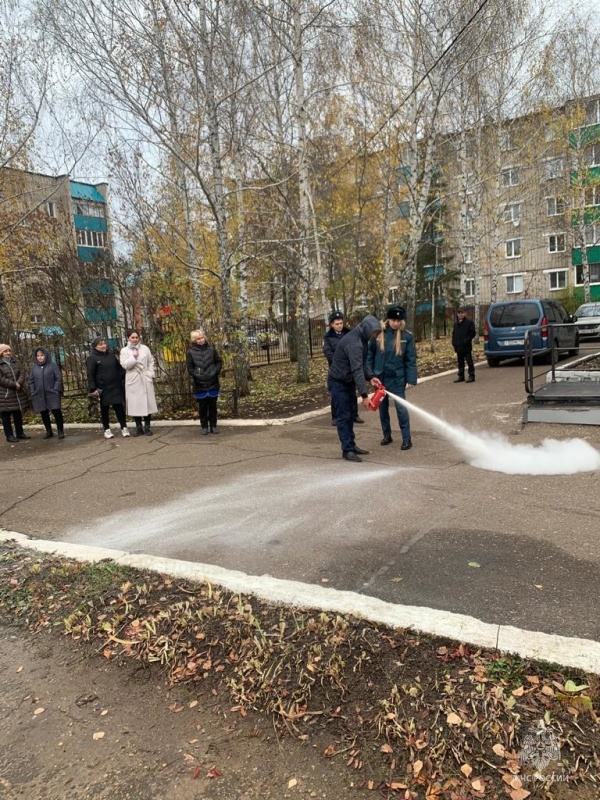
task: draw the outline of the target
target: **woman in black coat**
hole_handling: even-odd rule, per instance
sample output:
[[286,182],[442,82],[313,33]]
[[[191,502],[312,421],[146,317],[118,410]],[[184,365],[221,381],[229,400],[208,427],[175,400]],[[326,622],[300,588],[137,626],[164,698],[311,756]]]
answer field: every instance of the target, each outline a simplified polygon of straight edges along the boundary
[[86,361],[89,395],[100,400],[101,419],[105,438],[109,439],[114,438],[109,422],[110,406],[114,409],[123,437],[131,436],[126,425],[124,381],[125,371],[121,366],[117,357],[109,350],[106,338],[98,337],[92,341],[92,352]]
[[63,389],[62,373],[58,365],[52,361],[51,353],[45,348],[39,347],[34,350],[32,367],[29,376],[29,389],[33,410],[40,413],[46,432],[43,438],[48,439],[53,436],[50,418],[50,411],[52,411],[56,424],[58,439],[64,439],[64,425],[61,407],[61,397]]
[[0,411],[4,432],[8,442],[15,443],[21,440],[28,440],[32,437],[25,434],[23,427],[23,420],[22,413],[30,406],[24,387],[26,380],[26,375],[13,355],[9,344],[0,344]]
[[190,338],[191,343],[186,356],[187,369],[194,382],[194,396],[198,400],[201,432],[204,436],[210,432],[217,435],[217,400],[220,388],[219,377],[222,367],[222,361],[215,347],[209,343],[203,330],[191,331]]

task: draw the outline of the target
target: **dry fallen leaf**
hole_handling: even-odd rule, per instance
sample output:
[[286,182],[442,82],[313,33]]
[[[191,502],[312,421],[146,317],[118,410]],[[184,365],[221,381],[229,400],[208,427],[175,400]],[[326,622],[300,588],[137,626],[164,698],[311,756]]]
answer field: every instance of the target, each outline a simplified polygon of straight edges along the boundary
[[456,714],[457,713],[451,712],[446,716],[446,721],[448,725],[460,725],[462,722],[461,717]]
[[469,764],[465,763],[460,767],[460,771],[468,778],[472,773],[473,769],[472,768]]
[[103,716],[104,716],[108,714],[108,710],[106,709],[105,709],[101,711],[100,715]]
[[476,778],[475,780],[471,781],[471,785],[474,790],[479,792],[483,792],[485,789],[485,785],[482,779],[480,778]]
[[100,731],[98,732],[93,733],[93,740],[96,741],[101,739],[105,737],[105,732]]
[[288,781],[288,788],[292,788],[296,786],[298,782],[297,783],[297,779],[293,778]]
[[21,666],[15,671],[18,673],[19,673],[23,670],[23,666]]
[[505,753],[505,748],[503,744],[500,743],[496,744],[492,747],[493,752],[500,757],[504,757]]
[[413,773],[415,777],[417,777],[421,771],[423,767],[423,762],[420,760],[418,760],[414,762],[413,767]]
[[388,743],[384,743],[381,748],[381,752],[389,754],[393,753],[393,749]]
[[511,800],[524,800],[532,794],[528,791],[522,788],[519,789],[516,789],[510,792]]
[[40,707],[36,709],[35,708],[34,715],[38,715],[44,712],[46,710],[42,707]]
[[197,706],[198,705],[198,701],[196,700],[194,700],[190,702],[188,707],[191,708],[193,708]]

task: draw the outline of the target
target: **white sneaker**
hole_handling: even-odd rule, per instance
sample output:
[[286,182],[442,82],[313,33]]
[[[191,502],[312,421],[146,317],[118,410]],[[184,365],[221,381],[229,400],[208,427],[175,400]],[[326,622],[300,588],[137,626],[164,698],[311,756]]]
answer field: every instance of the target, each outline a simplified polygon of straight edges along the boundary
[[107,439],[115,438],[111,430],[109,429],[105,429],[104,433],[104,437]]
[[125,427],[121,429],[122,435],[124,437],[130,437],[130,433],[127,427]]

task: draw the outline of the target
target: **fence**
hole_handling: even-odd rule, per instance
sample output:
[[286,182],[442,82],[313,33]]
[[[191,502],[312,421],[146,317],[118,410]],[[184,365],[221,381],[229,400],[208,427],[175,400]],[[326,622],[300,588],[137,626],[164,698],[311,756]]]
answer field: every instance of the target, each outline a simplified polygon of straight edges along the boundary
[[[126,341],[125,332],[117,329],[107,332],[99,332],[95,329],[87,329],[81,338],[85,341],[69,341],[65,335],[34,334],[28,331],[17,334],[13,350],[24,369],[28,369],[33,357],[33,350],[40,346],[49,350],[53,358],[61,367],[64,389],[63,407],[68,415],[71,408],[85,406],[89,415],[95,417],[97,412],[97,404],[88,400],[86,361],[91,351],[91,342],[99,335],[105,335],[112,349],[118,350]],[[186,368],[185,359],[188,342],[185,337],[156,341],[144,335],[144,342],[148,345],[155,357],[157,366],[156,390],[160,400],[160,406],[166,413],[190,407],[191,383]],[[276,362],[283,362],[290,359],[290,337],[284,325],[279,323],[273,325],[262,319],[250,319],[246,331],[248,346],[248,358],[251,366],[258,367]],[[320,355],[323,337],[328,325],[325,318],[318,317],[309,320],[308,333],[310,356]],[[237,399],[235,393],[230,393],[231,397],[223,397],[223,401],[229,403],[231,412],[235,415],[237,408]],[[227,358],[228,347],[226,342],[219,345],[219,352]]]

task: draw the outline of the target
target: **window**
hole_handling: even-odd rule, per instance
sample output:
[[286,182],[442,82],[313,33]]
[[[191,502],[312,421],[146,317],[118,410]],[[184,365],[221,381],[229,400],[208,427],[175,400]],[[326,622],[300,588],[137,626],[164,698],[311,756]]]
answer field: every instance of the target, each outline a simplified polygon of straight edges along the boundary
[[500,131],[500,150],[504,152],[510,151],[516,149],[516,143],[514,131],[509,128],[506,128]]
[[82,229],[76,231],[77,237],[77,244],[81,246],[104,248],[107,246],[107,235],[105,231],[99,231],[81,230]]
[[80,216],[90,216],[102,218],[106,217],[105,210],[105,205],[91,201],[77,200],[73,202],[73,214]]
[[[590,283],[600,283],[600,263],[589,263],[590,279]],[[580,285],[584,283],[583,267],[584,266],[580,265],[576,267],[576,273],[575,280],[576,284]]]
[[566,209],[566,205],[565,201],[561,198],[557,197],[546,197],[547,205],[547,216],[555,216],[559,215],[564,214]]
[[505,246],[505,250],[506,258],[516,258],[521,256],[521,237],[516,239],[511,239],[506,241]]
[[586,247],[594,246],[600,243],[600,224],[598,225],[591,224],[585,226],[585,243]]
[[465,246],[464,251],[464,259],[465,263],[473,263],[474,247],[472,246]]
[[505,206],[504,211],[504,218],[505,222],[511,222],[514,224],[518,224],[520,220],[521,214],[521,203],[510,203]]
[[388,295],[388,303],[393,304],[400,302],[400,294],[398,286],[394,286],[389,288]]
[[600,186],[590,186],[585,188],[585,206],[595,206],[600,205]]
[[54,202],[48,200],[45,204],[46,212],[49,217],[55,218],[56,216],[56,211]]
[[475,280],[471,278],[469,279],[465,279],[464,286],[464,293],[466,297],[473,297],[475,293]]
[[600,166],[600,142],[596,142],[586,148],[584,154],[585,162],[587,166]]
[[562,176],[564,172],[564,162],[563,158],[553,158],[545,161],[544,167],[545,177],[548,180],[557,178]]
[[30,320],[32,325],[41,325],[43,322],[43,315],[41,314],[31,314]]
[[506,293],[519,293],[523,291],[523,274],[507,275],[506,277]]
[[511,167],[503,170],[501,174],[502,178],[502,183],[503,187],[507,187],[514,186],[519,184],[519,167]]
[[560,290],[566,288],[567,284],[567,270],[559,270],[555,271],[548,272],[549,282],[549,290]]
[[566,248],[565,240],[565,236],[564,232],[559,234],[552,234],[548,236],[548,252],[553,253],[564,252]]
[[585,123],[587,125],[592,125],[600,123],[600,100],[594,100],[587,103],[585,107],[586,116]]

